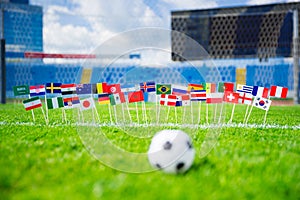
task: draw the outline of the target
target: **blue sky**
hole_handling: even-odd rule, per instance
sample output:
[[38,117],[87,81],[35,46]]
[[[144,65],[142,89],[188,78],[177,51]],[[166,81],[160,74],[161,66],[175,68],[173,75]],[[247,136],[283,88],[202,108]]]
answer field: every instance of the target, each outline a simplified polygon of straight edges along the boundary
[[300,0],[211,0],[30,0],[30,4],[43,6],[44,13],[43,18],[44,51],[55,53],[83,53],[90,52],[100,44],[115,35],[119,33],[141,27],[149,27],[170,28],[170,11],[174,10],[195,9],[238,6],[288,2]]

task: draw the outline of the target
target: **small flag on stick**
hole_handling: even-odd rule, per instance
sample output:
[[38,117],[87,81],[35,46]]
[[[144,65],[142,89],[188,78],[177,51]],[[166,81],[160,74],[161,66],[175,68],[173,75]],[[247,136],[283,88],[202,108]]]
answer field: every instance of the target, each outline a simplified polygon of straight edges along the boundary
[[287,87],[275,86],[271,86],[270,91],[270,96],[272,97],[285,98],[287,97],[288,89]]
[[30,97],[40,96],[44,96],[46,92],[45,87],[45,85],[39,85],[35,86],[31,86],[29,87],[30,91]]
[[229,91],[225,91],[224,93],[224,97],[223,98],[224,102],[237,104],[239,99],[239,93]]
[[55,109],[59,108],[64,107],[63,98],[61,97],[54,97],[52,98],[47,98],[47,108],[50,109]]
[[253,88],[253,86],[249,86],[245,85],[237,84],[237,92],[241,92],[248,93],[252,94]]
[[23,105],[24,105],[26,111],[41,107],[42,107],[42,104],[40,99],[38,98],[40,97],[34,97],[23,101]]
[[171,87],[172,89],[171,84],[157,84],[156,87],[156,94],[160,95],[161,94],[171,94],[172,90],[171,91]]
[[82,100],[80,100],[80,109],[81,111],[95,108],[95,106],[94,101],[92,97],[87,98]]
[[110,101],[111,105],[117,105],[123,103],[125,103],[126,102],[124,93],[121,92],[119,93],[112,94],[108,97],[110,97]]
[[252,91],[252,95],[255,96],[259,97],[268,98],[268,88],[256,86],[254,86]]
[[46,83],[46,93],[52,93],[50,94],[57,93],[59,93],[57,94],[61,93],[61,87],[62,83]]
[[142,90],[138,91],[128,93],[128,102],[131,103],[144,101],[144,96]]
[[226,82],[225,83],[221,82],[218,84],[218,92],[222,92],[227,91],[233,92],[234,90],[234,83]]
[[109,104],[110,102],[110,97],[109,99],[110,94],[98,94],[98,103],[102,105],[105,104]]
[[204,91],[205,89],[207,94],[210,93],[215,93],[216,91],[216,84],[214,83],[203,83]]
[[26,85],[22,85],[20,86],[14,86],[13,88],[14,96],[26,95],[30,94],[29,88],[30,87]]
[[194,91],[197,90],[204,90],[204,88],[202,84],[194,84],[190,83],[189,85],[188,83],[188,89],[187,87],[188,92]]
[[187,94],[188,91],[188,87],[179,85],[172,84],[172,94],[175,95],[182,95]]
[[155,86],[155,82],[154,81],[150,81],[148,82],[144,82],[139,84],[140,86],[140,90],[143,92],[155,92],[156,90]]
[[92,94],[92,85],[90,84],[77,84],[76,87],[76,93],[80,95],[85,94]]
[[160,105],[171,106],[176,106],[177,97],[176,95],[172,95],[162,94],[160,97]]

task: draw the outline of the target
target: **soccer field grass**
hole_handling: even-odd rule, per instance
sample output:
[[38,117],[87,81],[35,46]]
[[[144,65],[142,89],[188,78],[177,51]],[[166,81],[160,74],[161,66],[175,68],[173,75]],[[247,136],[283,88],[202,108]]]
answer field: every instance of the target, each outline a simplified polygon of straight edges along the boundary
[[[0,105],[0,199],[230,199],[300,199],[300,106],[272,106],[268,114],[267,127],[259,126],[263,121],[264,110],[254,109],[247,127],[241,127],[237,124],[224,127],[212,151],[203,158],[196,157],[193,167],[185,174],[177,175],[168,175],[159,171],[137,174],[120,172],[104,165],[89,153],[83,144],[79,136],[77,126],[73,123],[61,123],[60,111],[56,110],[51,113],[52,120],[47,127],[40,112],[36,112],[36,122],[32,123],[31,113],[25,111],[21,104]],[[113,127],[106,127],[108,138],[121,147],[136,152],[146,152],[150,143],[151,137],[137,138],[119,131]],[[196,150],[200,147],[207,129],[198,129],[195,134],[191,135]],[[244,115],[245,107],[237,105],[233,123],[242,121]]]

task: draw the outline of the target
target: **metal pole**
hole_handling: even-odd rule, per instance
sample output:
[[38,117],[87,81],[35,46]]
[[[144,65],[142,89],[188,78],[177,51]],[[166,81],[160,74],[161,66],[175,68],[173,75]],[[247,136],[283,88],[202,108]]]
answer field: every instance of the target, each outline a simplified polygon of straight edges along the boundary
[[5,104],[6,102],[6,71],[5,54],[5,39],[1,39],[0,55],[1,57],[0,66],[1,64],[0,80],[0,98],[2,104]]
[[298,104],[300,103],[299,100],[300,100],[299,95],[299,38],[298,15],[298,11],[296,8],[293,12],[293,60],[294,78],[294,95],[293,100],[294,98],[294,104]]

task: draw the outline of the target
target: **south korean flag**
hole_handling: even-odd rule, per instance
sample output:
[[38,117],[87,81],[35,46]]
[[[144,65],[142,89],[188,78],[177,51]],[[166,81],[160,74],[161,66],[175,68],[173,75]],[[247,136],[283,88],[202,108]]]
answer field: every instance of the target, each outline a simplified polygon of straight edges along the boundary
[[262,110],[268,111],[271,105],[272,101],[268,99],[261,97],[255,97],[254,101],[253,102],[253,106],[258,107],[256,108],[264,109]]

